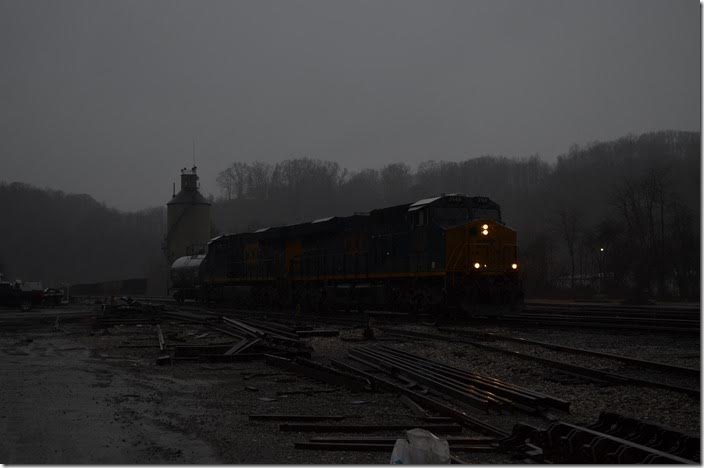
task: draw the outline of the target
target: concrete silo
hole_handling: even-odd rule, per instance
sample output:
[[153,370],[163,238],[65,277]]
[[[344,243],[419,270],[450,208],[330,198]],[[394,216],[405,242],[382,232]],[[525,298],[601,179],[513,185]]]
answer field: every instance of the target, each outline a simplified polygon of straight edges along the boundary
[[167,233],[164,245],[166,257],[169,265],[179,257],[204,253],[210,239],[211,231],[210,204],[198,191],[198,178],[195,165],[191,170],[181,169],[181,189],[167,204]]

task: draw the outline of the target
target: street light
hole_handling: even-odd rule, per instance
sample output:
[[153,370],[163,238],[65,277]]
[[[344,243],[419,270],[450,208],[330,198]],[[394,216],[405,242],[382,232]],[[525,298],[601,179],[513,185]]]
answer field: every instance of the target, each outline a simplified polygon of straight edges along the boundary
[[604,247],[600,247],[599,251],[601,253],[599,265],[600,267],[600,291],[603,295],[604,268],[605,252],[605,251]]

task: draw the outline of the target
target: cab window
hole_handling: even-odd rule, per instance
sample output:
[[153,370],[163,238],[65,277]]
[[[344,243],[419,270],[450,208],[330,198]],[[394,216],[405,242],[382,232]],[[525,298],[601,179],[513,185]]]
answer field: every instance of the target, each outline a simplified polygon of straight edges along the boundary
[[419,210],[417,214],[416,221],[416,226],[420,227],[425,226],[427,221],[426,218],[426,210]]

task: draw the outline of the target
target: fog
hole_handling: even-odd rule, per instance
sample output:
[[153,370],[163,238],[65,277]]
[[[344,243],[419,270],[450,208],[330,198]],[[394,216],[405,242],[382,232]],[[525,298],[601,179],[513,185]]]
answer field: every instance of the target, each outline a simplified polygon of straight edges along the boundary
[[627,134],[669,129],[700,130],[700,5],[694,1],[427,1],[60,1],[1,1],[0,13],[0,181],[18,182],[89,195],[120,210],[136,210],[165,204],[181,167],[191,166],[193,141],[204,194],[220,195],[216,175],[235,161],[274,163],[293,158],[310,157],[336,162],[353,171],[402,161],[413,166],[428,160],[460,161],[487,154],[515,157],[538,154],[549,162],[573,145],[619,138]]

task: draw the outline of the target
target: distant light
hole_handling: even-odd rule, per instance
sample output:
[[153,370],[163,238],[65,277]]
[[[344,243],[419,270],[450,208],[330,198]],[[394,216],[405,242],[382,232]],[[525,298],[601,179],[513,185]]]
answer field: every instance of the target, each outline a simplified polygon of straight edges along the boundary
[[511,266],[512,269],[516,270],[518,267],[519,266],[515,263],[514,262]]
[[479,269],[481,267],[480,263],[474,263],[474,267],[475,269]]
[[599,249],[601,250],[599,251],[604,252],[605,249],[603,247]]
[[482,232],[483,235],[488,235],[488,232],[490,232],[486,229],[485,228]]
[[489,225],[486,224],[482,225],[482,229],[485,230],[489,229],[488,228],[488,226]]

